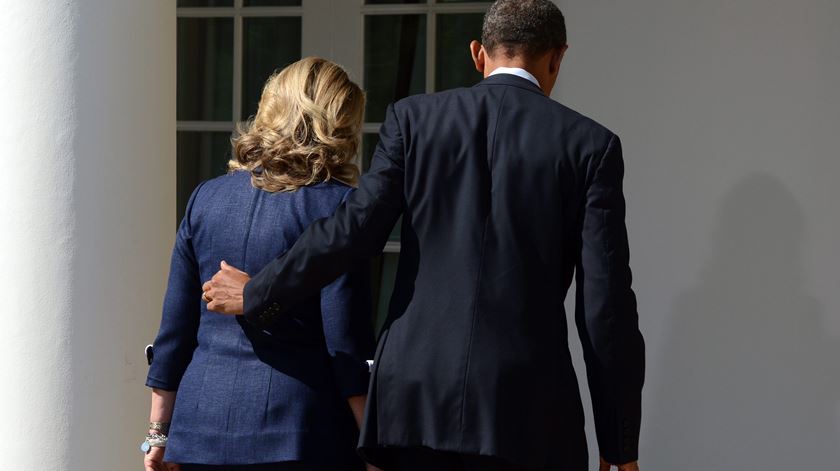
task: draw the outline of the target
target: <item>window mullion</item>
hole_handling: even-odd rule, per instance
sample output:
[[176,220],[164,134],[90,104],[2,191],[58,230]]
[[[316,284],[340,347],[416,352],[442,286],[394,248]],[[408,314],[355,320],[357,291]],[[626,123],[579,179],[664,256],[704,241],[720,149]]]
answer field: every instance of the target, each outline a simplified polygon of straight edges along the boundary
[[242,99],[243,67],[244,45],[244,22],[242,12],[244,5],[244,0],[234,0],[234,31],[233,54],[233,107],[233,121],[238,123],[242,118]]
[[230,17],[233,13],[233,7],[180,7],[176,9],[176,16],[180,18],[205,18],[226,17]]

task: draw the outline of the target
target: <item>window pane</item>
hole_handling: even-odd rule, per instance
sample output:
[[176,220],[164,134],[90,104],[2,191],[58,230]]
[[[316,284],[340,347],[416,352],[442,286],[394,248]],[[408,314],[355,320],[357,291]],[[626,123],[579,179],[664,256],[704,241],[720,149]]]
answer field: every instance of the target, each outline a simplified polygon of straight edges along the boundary
[[232,7],[234,2],[231,0],[177,0],[177,7]]
[[244,5],[245,6],[301,6],[302,4],[301,0],[245,0]]
[[372,298],[374,310],[374,322],[375,330],[378,335],[387,316],[389,304],[393,291],[399,259],[399,253],[384,253],[372,261]]
[[370,164],[373,153],[378,142],[378,134],[364,134],[362,142],[361,167],[361,172],[366,172],[370,168]]
[[190,196],[197,185],[203,181],[227,173],[227,163],[231,155],[230,133],[222,132],[177,132],[177,163],[176,167],[177,191],[177,221],[180,223]]
[[437,16],[435,90],[438,91],[452,88],[474,85],[482,79],[482,75],[476,71],[469,50],[469,43],[473,40],[480,40],[483,20],[483,14],[442,14]]
[[394,242],[399,242],[401,237],[402,215],[397,221],[390,235],[388,240]]
[[232,93],[233,71],[232,51],[233,47],[233,18],[177,18],[177,120],[203,120],[232,121]]
[[374,15],[365,17],[364,54],[364,78],[367,95],[366,122],[380,122],[384,120],[385,110],[388,104],[409,95],[425,92],[426,28],[426,17],[422,15]]
[[257,107],[265,81],[276,70],[281,69],[301,58],[301,17],[279,17],[277,18],[244,18],[244,25],[245,37],[244,43],[243,78],[243,107],[241,119],[246,119],[256,113]]
[[[369,134],[363,134],[361,160],[361,167],[362,173],[366,172],[370,167],[371,160],[375,149],[379,141],[378,134],[367,133]],[[401,225],[402,218],[400,218],[395,225],[389,238],[390,241],[400,241]]]

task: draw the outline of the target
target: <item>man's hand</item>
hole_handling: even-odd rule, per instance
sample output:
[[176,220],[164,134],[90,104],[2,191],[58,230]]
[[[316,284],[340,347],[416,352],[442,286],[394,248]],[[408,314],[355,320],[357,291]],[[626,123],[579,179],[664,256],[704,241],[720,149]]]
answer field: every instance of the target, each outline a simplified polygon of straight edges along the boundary
[[607,462],[602,458],[600,458],[600,464],[599,471],[611,471],[612,466],[616,466],[619,471],[639,471],[639,466],[637,461],[620,465],[613,465]]
[[250,276],[246,273],[222,261],[220,270],[213,276],[211,280],[205,283],[202,288],[203,292],[202,298],[207,304],[208,310],[228,315],[240,315],[244,314],[244,309],[243,294],[246,283],[250,280]]

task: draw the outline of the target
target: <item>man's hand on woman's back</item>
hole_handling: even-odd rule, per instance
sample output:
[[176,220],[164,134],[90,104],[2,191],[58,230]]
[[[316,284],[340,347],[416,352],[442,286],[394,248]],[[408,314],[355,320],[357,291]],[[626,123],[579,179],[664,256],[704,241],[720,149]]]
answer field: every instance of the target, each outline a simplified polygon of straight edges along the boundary
[[251,278],[248,274],[222,261],[220,266],[220,270],[213,276],[211,280],[205,283],[202,288],[203,292],[202,296],[202,300],[207,303],[208,310],[229,315],[240,315],[244,314],[244,287]]

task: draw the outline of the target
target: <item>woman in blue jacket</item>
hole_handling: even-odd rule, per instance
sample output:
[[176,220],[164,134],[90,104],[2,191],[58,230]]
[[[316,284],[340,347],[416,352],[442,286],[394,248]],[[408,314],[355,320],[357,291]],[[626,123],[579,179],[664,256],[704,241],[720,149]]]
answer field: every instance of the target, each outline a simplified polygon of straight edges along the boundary
[[193,193],[177,233],[160,329],[154,344],[154,356],[146,383],[152,390],[151,425],[144,445],[146,470],[351,470],[365,467],[354,453],[359,424],[362,418],[368,379],[367,359],[372,358],[373,336],[370,320],[370,289],[366,269],[347,273],[272,326],[257,329],[239,317],[209,314],[202,300],[202,280],[209,280],[225,261],[254,273],[290,247],[311,222],[332,214],[352,190],[359,173],[353,161],[358,151],[365,94],[339,66],[322,59],[304,58],[267,80],[255,119],[241,126],[233,140],[233,154],[229,174],[202,183]]

